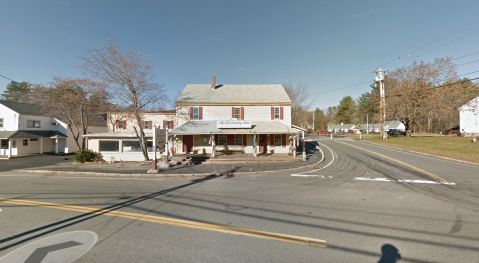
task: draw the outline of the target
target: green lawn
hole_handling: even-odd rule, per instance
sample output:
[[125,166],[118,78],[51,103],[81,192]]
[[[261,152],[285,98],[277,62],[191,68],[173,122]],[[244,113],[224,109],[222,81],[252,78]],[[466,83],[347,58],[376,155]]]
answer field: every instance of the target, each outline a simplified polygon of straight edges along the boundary
[[[380,139],[379,135],[362,135],[362,140],[366,142],[370,142],[399,148],[409,150],[435,155],[461,160],[477,163],[479,164],[479,142],[475,143],[472,142],[472,138],[436,136],[432,137],[415,136],[409,137],[389,137],[387,141],[384,141]],[[359,139],[359,135],[350,137],[353,139]]]

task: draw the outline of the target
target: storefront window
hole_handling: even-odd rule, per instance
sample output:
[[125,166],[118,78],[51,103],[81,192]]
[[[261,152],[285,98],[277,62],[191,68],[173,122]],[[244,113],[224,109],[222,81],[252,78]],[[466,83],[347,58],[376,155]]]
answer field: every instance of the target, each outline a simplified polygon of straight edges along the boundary
[[119,141],[99,141],[100,151],[104,151],[119,152]]
[[235,145],[242,145],[242,134],[236,134],[235,137]]
[[219,137],[219,141],[218,145],[226,145],[226,135],[224,134],[220,134]]
[[274,140],[274,145],[277,146],[281,146],[281,134],[275,134],[274,137],[275,135]]
[[123,141],[123,152],[141,152],[141,149],[139,141],[135,140],[137,141]]

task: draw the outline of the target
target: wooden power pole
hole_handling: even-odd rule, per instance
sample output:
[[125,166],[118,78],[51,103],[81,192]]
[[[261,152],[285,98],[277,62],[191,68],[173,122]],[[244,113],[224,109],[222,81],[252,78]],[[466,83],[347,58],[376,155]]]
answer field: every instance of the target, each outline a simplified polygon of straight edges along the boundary
[[385,128],[386,117],[385,102],[384,78],[383,72],[387,72],[389,70],[387,69],[383,69],[379,68],[378,70],[375,70],[372,72],[380,74],[375,79],[375,81],[379,84],[380,96],[380,113],[381,137],[384,141],[386,139]]

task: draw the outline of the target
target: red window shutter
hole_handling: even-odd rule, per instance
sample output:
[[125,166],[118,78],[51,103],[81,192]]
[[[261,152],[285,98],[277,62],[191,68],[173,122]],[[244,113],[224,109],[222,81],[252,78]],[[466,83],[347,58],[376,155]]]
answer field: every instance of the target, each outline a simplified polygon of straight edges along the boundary
[[232,107],[232,118],[235,118],[235,107]]
[[283,120],[283,107],[280,107],[280,119]]
[[170,125],[171,129],[174,129],[174,121],[170,121]]
[[163,121],[163,129],[166,129],[166,121]]
[[282,147],[286,147],[286,135],[284,134],[280,135],[282,136]]
[[247,135],[245,134],[243,134],[243,147],[247,147]]
[[149,121],[149,128],[151,131],[152,127],[152,121]]
[[201,121],[202,117],[202,107],[199,107],[199,118]]
[[241,107],[241,120],[244,120],[244,107]]
[[274,147],[274,137],[275,135],[274,134],[270,134],[270,146],[273,147]]
[[193,107],[190,107],[190,119],[193,119]]
[[125,119],[123,122],[123,129],[126,129],[127,125],[127,121]]
[[274,120],[274,107],[271,107],[271,120]]
[[145,129],[145,122],[146,121],[142,120],[142,128]]
[[116,129],[119,129],[119,120],[116,120]]

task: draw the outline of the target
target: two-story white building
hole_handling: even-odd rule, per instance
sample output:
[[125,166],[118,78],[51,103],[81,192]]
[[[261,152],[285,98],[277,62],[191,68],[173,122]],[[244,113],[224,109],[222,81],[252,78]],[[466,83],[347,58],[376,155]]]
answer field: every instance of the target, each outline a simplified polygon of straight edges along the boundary
[[[51,153],[61,153],[65,152],[66,148],[71,152],[76,152],[78,148],[70,132],[67,128],[67,124],[56,118],[42,114],[42,109],[40,106],[10,101],[0,100],[0,155],[9,157],[21,155]],[[88,131],[97,132],[106,129],[106,121],[104,127],[90,127]]]
[[256,133],[258,153],[289,153],[289,136],[298,133],[297,129],[292,128],[291,121],[291,101],[285,90],[281,84],[255,85],[238,85],[224,84],[216,85],[214,75],[211,84],[188,84],[176,101],[178,127],[169,132],[174,137],[175,153],[212,153],[212,147],[209,143],[210,135],[214,136],[218,151],[231,149],[244,151],[246,153],[254,153],[253,145],[254,135]]

